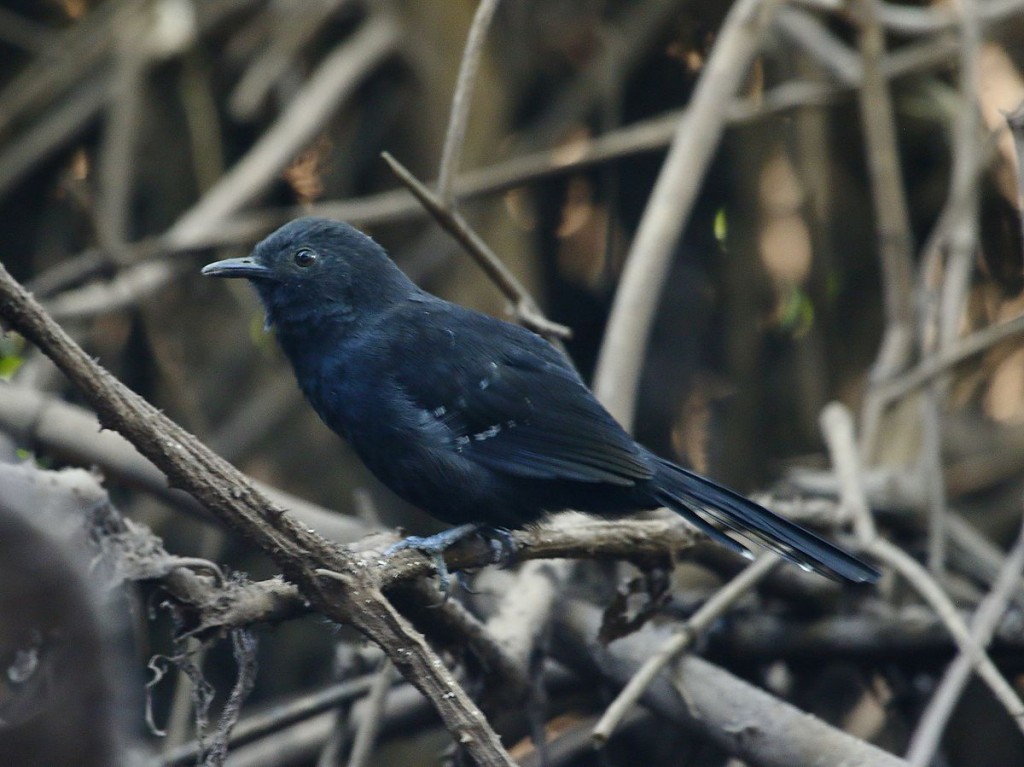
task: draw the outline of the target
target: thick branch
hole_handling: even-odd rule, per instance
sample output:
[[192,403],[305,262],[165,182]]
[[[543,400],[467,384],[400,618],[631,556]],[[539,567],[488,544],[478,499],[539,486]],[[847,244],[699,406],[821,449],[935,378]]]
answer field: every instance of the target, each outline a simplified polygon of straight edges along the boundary
[[[701,733],[735,756],[762,767],[832,767],[838,764],[867,767],[907,767],[903,760],[799,710],[764,691],[738,679],[722,669],[694,656],[687,656],[679,661],[671,680],[659,677],[645,695],[644,702],[658,713]],[[565,606],[556,616],[557,630],[553,632],[554,652],[559,660],[588,674],[600,673],[617,685],[623,685],[665,641],[667,632],[649,625],[642,630],[607,647],[600,646],[593,638],[601,619],[598,609],[577,601]]]

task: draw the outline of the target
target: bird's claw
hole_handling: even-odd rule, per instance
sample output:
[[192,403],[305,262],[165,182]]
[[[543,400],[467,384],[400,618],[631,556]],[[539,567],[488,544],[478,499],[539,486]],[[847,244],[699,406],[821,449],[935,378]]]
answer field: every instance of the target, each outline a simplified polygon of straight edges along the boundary
[[487,527],[478,531],[485,539],[490,549],[493,563],[502,566],[508,565],[514,558],[518,550],[517,544],[510,530],[502,527]]
[[422,553],[432,560],[439,580],[439,587],[446,600],[450,595],[450,583],[451,577],[444,559],[444,552],[449,546],[478,531],[478,525],[467,524],[454,527],[428,537],[410,536],[390,546],[383,554],[384,559],[388,559],[400,551],[408,549],[414,549]]

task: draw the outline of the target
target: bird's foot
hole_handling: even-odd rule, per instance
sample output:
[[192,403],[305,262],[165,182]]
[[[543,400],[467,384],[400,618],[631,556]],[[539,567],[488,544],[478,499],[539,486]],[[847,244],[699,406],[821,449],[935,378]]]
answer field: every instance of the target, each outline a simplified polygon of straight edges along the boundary
[[450,593],[450,575],[443,556],[446,549],[461,540],[475,533],[480,529],[480,525],[470,524],[463,524],[428,537],[410,536],[392,545],[382,554],[386,560],[402,550],[413,549],[419,551],[432,560],[439,579],[439,586],[446,599]]
[[481,527],[477,532],[483,537],[488,544],[492,555],[492,562],[500,566],[506,566],[514,559],[518,549],[516,542],[510,530],[502,527]]

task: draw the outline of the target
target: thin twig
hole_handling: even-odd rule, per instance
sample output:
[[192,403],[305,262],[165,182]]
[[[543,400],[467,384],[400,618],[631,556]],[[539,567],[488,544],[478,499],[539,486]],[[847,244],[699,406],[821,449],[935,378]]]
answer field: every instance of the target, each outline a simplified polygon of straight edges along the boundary
[[[953,127],[952,170],[948,198],[938,220],[945,223],[942,241],[932,243],[932,250],[923,256],[923,279],[918,344],[924,359],[956,343],[978,244],[979,176],[983,163],[980,135],[980,113],[977,108],[979,80],[978,61],[981,43],[980,29],[972,0],[960,0],[954,4],[960,27],[960,106]],[[947,388],[946,376],[934,379],[922,402],[924,430],[920,454],[921,468],[929,497],[928,512],[928,567],[936,576],[940,576],[945,565],[947,503],[942,471],[941,438],[941,407]]]
[[[224,220],[263,189],[315,133],[368,72],[392,51],[398,37],[397,25],[389,18],[377,15],[363,25],[359,32],[328,55],[285,111],[239,162],[210,189],[160,238],[159,252],[176,252],[223,239],[225,234]],[[124,272],[108,284],[86,286],[51,303],[49,308],[56,317],[70,318],[124,308],[153,293],[183,269],[163,259],[145,263]],[[13,162],[21,163],[20,153],[13,156]],[[3,176],[3,164],[0,160],[0,181]]]
[[91,80],[98,70],[106,69],[105,63],[115,39],[111,31],[119,29],[129,19],[137,14],[139,4],[126,0],[118,0],[98,5],[78,23],[52,35],[51,45],[11,79],[0,92],[0,132],[9,135],[15,127],[26,122],[65,94],[72,94],[83,87],[83,81]]
[[727,123],[729,105],[758,49],[761,36],[778,4],[777,0],[739,0],[731,8],[718,34],[717,41],[694,91],[685,117],[681,120],[634,239],[616,295],[599,357],[594,388],[599,399],[620,422],[629,428],[633,421],[636,391],[653,319],[676,245],[690,215],[702,179]]
[[480,0],[471,24],[463,54],[455,90],[438,175],[437,196],[443,205],[454,210],[455,198],[453,190],[453,180],[457,174],[465,138],[476,77],[488,31],[500,0]]
[[957,0],[952,4],[955,9],[960,33],[959,78],[959,93],[960,105],[953,127],[952,166],[949,195],[940,218],[948,217],[951,222],[948,233],[948,255],[941,292],[936,343],[944,348],[954,343],[959,333],[960,324],[978,244],[979,184],[978,179],[984,164],[981,117],[978,107],[980,78],[979,63],[982,41],[975,0]]
[[1022,239],[1024,239],[1024,101],[1013,112],[1006,114],[1006,121],[1012,135],[1016,152],[1016,165],[1018,190],[1018,211],[1022,232]]
[[254,119],[271,89],[278,84],[281,77],[303,52],[314,46],[314,37],[321,29],[345,4],[345,0],[321,0],[294,6],[279,6],[270,8],[269,13],[279,17],[266,46],[255,54],[247,68],[227,98],[228,109],[232,116],[243,123]]
[[859,84],[863,76],[863,68],[860,60],[845,42],[836,35],[818,18],[792,5],[786,5],[779,9],[775,25],[786,37],[797,45],[819,65],[845,85],[852,88]]
[[244,204],[255,197],[292,160],[295,153],[311,140],[344,100],[373,68],[392,52],[399,38],[398,25],[386,15],[373,14],[352,37],[341,44],[327,56],[274,124],[266,130],[243,158],[225,175],[187,212],[166,233],[165,240],[171,247],[186,248],[207,235]]
[[7,195],[23,177],[39,163],[52,155],[54,151],[84,129],[100,112],[110,97],[112,74],[105,68],[93,74],[56,106],[34,123],[31,130],[24,131],[17,137],[6,142],[0,154],[0,199]]
[[[617,129],[572,146],[570,151],[564,146],[527,153],[482,168],[461,172],[454,181],[454,193],[461,200],[504,191],[547,178],[556,177],[632,154],[659,150],[669,145],[686,113],[682,110],[670,112]],[[277,209],[239,214],[231,218],[227,231],[211,232],[210,237],[194,246],[214,245],[243,238],[251,239],[297,215],[316,215],[366,224],[377,224],[411,217],[425,212],[421,206],[402,192],[389,191],[351,200],[326,201],[300,209]],[[755,98],[736,97],[731,100],[726,119],[730,125],[750,123],[806,106],[822,104],[843,94],[860,84],[860,77],[848,86],[834,82],[810,83],[784,83]],[[907,46],[886,56],[882,68],[886,78],[891,79],[947,64],[950,54],[955,48],[951,41],[938,46],[930,43]]]
[[[871,381],[884,381],[906,368],[913,346],[913,289],[912,238],[897,145],[894,111],[887,81],[881,68],[885,50],[885,36],[878,19],[874,0],[859,0],[855,6],[860,27],[858,40],[864,76],[859,91],[861,121],[865,137],[865,153],[869,171],[883,281],[885,317],[885,330],[871,374]],[[862,411],[861,452],[865,459],[872,460],[882,411],[869,392]]]
[[398,179],[413,193],[423,206],[445,230],[449,232],[477,262],[506,298],[512,303],[517,316],[523,324],[538,333],[550,338],[570,338],[571,329],[547,319],[527,290],[482,239],[468,224],[458,212],[449,208],[432,192],[388,152],[383,152],[382,156]]
[[661,648],[644,663],[608,707],[593,730],[592,736],[599,746],[608,741],[624,717],[636,704],[655,678],[665,666],[672,662],[706,631],[709,626],[722,615],[737,601],[751,590],[781,562],[778,556],[770,552],[762,555],[753,563],[712,595],[678,630]]
[[955,343],[920,361],[918,365],[899,376],[880,383],[877,394],[885,407],[947,372],[951,368],[989,349],[999,343],[1014,336],[1024,333],[1024,314],[1012,319],[985,327],[965,337],[958,339]]
[[920,594],[942,620],[961,651],[970,661],[972,667],[986,683],[1020,728],[1024,731],[1024,703],[992,662],[985,650],[973,637],[950,599],[927,570],[905,552],[876,534],[863,488],[858,452],[855,447],[851,415],[843,405],[832,403],[823,411],[821,420],[823,433],[829,446],[832,462],[840,481],[841,502],[852,515],[862,550],[895,570]]
[[996,698],[1015,722],[1020,730],[1024,733],[1024,703],[1011,685],[997,668],[983,647],[975,640],[963,619],[957,612],[954,604],[924,567],[902,550],[885,540],[878,538],[863,549],[895,570],[919,593],[938,615],[952,635],[960,651],[972,668],[988,686]]
[[877,530],[864,490],[861,457],[857,449],[853,418],[848,408],[836,401],[823,408],[820,418],[821,430],[827,444],[833,468],[839,487],[839,496],[845,515],[851,519],[858,538],[863,544],[877,538]]
[[362,709],[347,767],[365,767],[372,754],[382,720],[382,714],[388,692],[392,688],[396,675],[395,668],[388,658],[384,656],[368,695],[358,706]]
[[[564,148],[545,150],[458,175],[454,192],[461,199],[499,192],[545,178],[557,176],[630,154],[657,150],[669,144],[684,113],[671,113],[633,124],[581,145],[577,156],[566,159]],[[265,232],[299,215],[317,215],[367,225],[413,218],[427,211],[414,199],[399,189],[355,199],[319,203],[307,207],[266,210],[253,213],[238,213],[203,233],[194,233],[189,242],[173,242],[158,237],[125,246],[124,260],[132,262],[162,258],[186,250],[256,241]],[[55,316],[63,318],[85,318],[130,305],[166,284],[178,273],[162,268],[137,280],[130,277],[136,270],[149,271],[150,267],[144,263],[126,270],[124,287],[116,280],[110,284],[116,287],[113,297],[105,292],[104,286],[87,286],[78,291],[71,291]],[[738,98],[731,100],[727,116],[729,124],[750,122],[805,106],[824,103],[849,89],[838,83],[790,82],[775,87],[756,99]],[[882,68],[887,79],[946,65],[956,48],[953,38],[908,45],[886,56]],[[110,264],[110,257],[91,249],[80,256],[64,261],[42,277],[47,287],[42,296],[83,280]],[[995,22],[1004,18],[1012,9],[1001,8],[987,20]]]
[[[931,763],[953,710],[960,698],[973,670],[971,659],[965,654],[960,654],[950,665],[918,722],[907,752],[907,760],[915,767],[925,767]],[[1024,524],[1014,546],[1004,563],[990,592],[979,605],[971,621],[971,634],[978,646],[987,646],[1008,605],[1021,586],[1021,578],[1024,567]]]
[[[367,694],[373,685],[376,676],[368,675],[334,684],[321,690],[299,695],[292,699],[282,702],[278,701],[269,709],[264,712],[250,715],[242,719],[229,736],[228,745],[233,749],[281,730],[291,725],[350,702]],[[160,767],[182,767],[194,763],[200,751],[198,742],[193,741],[163,753],[159,763]]]
[[921,415],[921,436],[918,467],[927,501],[927,558],[928,568],[935,577],[941,578],[945,569],[946,549],[946,520],[949,512],[942,457],[941,400],[945,389],[940,380],[935,380],[926,391],[919,404]]
[[[886,2],[878,4],[877,14],[882,24],[892,31],[904,35],[929,35],[948,30],[956,29],[961,20],[952,4],[929,6],[909,6]],[[988,23],[1007,14],[1017,14],[1024,6],[1023,0],[988,0],[978,5],[972,12],[981,23]]]
[[105,123],[99,161],[97,187],[100,193],[96,226],[101,245],[116,251],[127,241],[130,235],[130,215],[136,165],[134,158],[140,130],[146,73],[152,60],[151,42],[147,39],[145,23],[149,21],[148,14],[135,14],[114,30],[117,42],[115,48],[113,85]]

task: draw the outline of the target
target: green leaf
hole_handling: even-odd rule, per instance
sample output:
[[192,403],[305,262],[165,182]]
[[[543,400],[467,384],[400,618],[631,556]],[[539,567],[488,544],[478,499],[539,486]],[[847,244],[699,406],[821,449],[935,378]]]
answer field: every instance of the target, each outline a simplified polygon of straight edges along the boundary
[[13,333],[0,336],[0,380],[10,380],[13,375],[24,361],[22,354],[25,343],[22,337]]
[[726,241],[728,233],[728,224],[726,211],[724,207],[718,209],[714,216],[713,227],[713,232],[716,240],[724,252],[726,249]]
[[805,336],[813,327],[815,316],[815,312],[813,303],[808,295],[798,287],[794,286],[789,290],[780,313],[779,322],[780,326],[787,331],[794,337],[799,338]]

